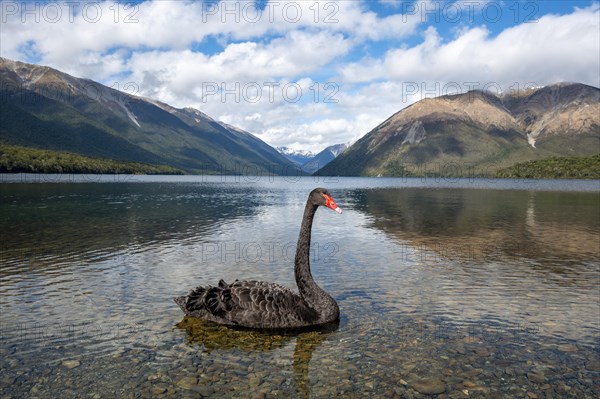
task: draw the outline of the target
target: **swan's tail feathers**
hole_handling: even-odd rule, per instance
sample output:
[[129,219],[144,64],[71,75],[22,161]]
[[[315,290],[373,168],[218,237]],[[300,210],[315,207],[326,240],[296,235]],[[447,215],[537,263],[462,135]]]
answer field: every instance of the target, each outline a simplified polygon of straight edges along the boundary
[[179,297],[175,297],[173,298],[176,304],[185,312],[186,310],[186,305],[187,297],[185,296],[181,296]]
[[190,292],[187,296],[174,298],[176,302],[186,314],[199,313],[208,313],[218,317],[222,317],[233,308],[233,304],[231,290],[228,284],[221,279],[217,287],[210,286],[204,287],[198,287]]

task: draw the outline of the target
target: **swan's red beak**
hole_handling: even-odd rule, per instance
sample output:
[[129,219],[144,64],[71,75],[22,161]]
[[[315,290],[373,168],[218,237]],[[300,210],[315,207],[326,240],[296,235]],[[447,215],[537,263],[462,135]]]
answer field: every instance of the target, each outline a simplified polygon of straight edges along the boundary
[[322,194],[323,196],[326,200],[326,206],[340,214],[342,213],[342,209],[337,205],[331,196],[324,194]]

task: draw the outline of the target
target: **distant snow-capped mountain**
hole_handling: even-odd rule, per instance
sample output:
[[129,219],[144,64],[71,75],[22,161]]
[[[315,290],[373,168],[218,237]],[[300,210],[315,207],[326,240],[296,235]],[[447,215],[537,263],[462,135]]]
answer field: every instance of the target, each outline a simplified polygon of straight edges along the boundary
[[332,145],[326,148],[313,157],[311,160],[302,165],[302,170],[306,173],[312,174],[329,163],[342,153],[349,147],[349,143],[338,144]]
[[276,147],[275,149],[281,154],[288,159],[297,166],[301,166],[313,159],[316,154],[312,153],[311,151],[301,150],[296,150],[285,146]]
[[296,165],[300,167],[306,173],[312,174],[330,162],[347,149],[350,145],[350,143],[344,143],[342,144],[336,144],[327,147],[320,152],[316,154],[310,151],[302,150],[297,150],[284,146],[276,147],[277,150]]

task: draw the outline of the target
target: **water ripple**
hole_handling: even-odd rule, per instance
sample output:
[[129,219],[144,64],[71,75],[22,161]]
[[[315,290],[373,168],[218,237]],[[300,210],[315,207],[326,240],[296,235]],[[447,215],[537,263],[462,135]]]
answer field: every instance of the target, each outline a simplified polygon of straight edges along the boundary
[[[331,192],[344,210],[342,216],[321,208],[313,224],[312,271],[316,280],[337,299],[343,316],[336,331],[282,337],[243,332],[187,321],[171,299],[195,286],[239,278],[275,281],[294,288],[293,258],[306,192],[316,183],[311,179],[281,187],[265,182],[250,186],[235,182],[183,180],[179,182],[70,185],[16,185],[2,188],[0,229],[3,233],[0,275],[0,352],[4,393],[15,397],[31,395],[36,381],[46,380],[39,396],[58,397],[64,392],[64,377],[85,396],[93,396],[92,387],[107,396],[118,396],[115,384],[148,395],[182,396],[184,391],[216,396],[224,379],[241,392],[259,393],[263,388],[282,396],[338,397],[355,393],[359,396],[414,396],[413,383],[432,374],[443,381],[451,397],[461,395],[468,381],[471,396],[503,390],[506,397],[523,396],[522,386],[542,394],[529,378],[549,384],[556,397],[570,389],[584,398],[593,388],[587,382],[598,367],[600,259],[600,201],[595,193],[511,190],[428,189],[418,182],[391,189],[397,181],[356,180],[334,186]],[[105,373],[113,387],[90,381],[94,375]],[[568,370],[576,370],[581,377],[567,379]]]

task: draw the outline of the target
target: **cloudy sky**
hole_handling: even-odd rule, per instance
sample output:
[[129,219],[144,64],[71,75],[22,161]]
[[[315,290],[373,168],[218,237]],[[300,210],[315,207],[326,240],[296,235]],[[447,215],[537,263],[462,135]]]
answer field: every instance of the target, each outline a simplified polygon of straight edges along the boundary
[[25,2],[1,0],[0,5],[0,55],[6,58],[50,66],[76,76],[89,78],[121,90],[162,101],[178,107],[194,107],[217,119],[250,131],[272,145],[319,151],[328,145],[356,140],[394,113],[421,98],[483,88],[500,93],[562,81],[576,81],[600,87],[600,4],[596,1],[507,1],[471,0],[449,1],[272,1],[232,2],[152,1],[132,2],[88,1]]

